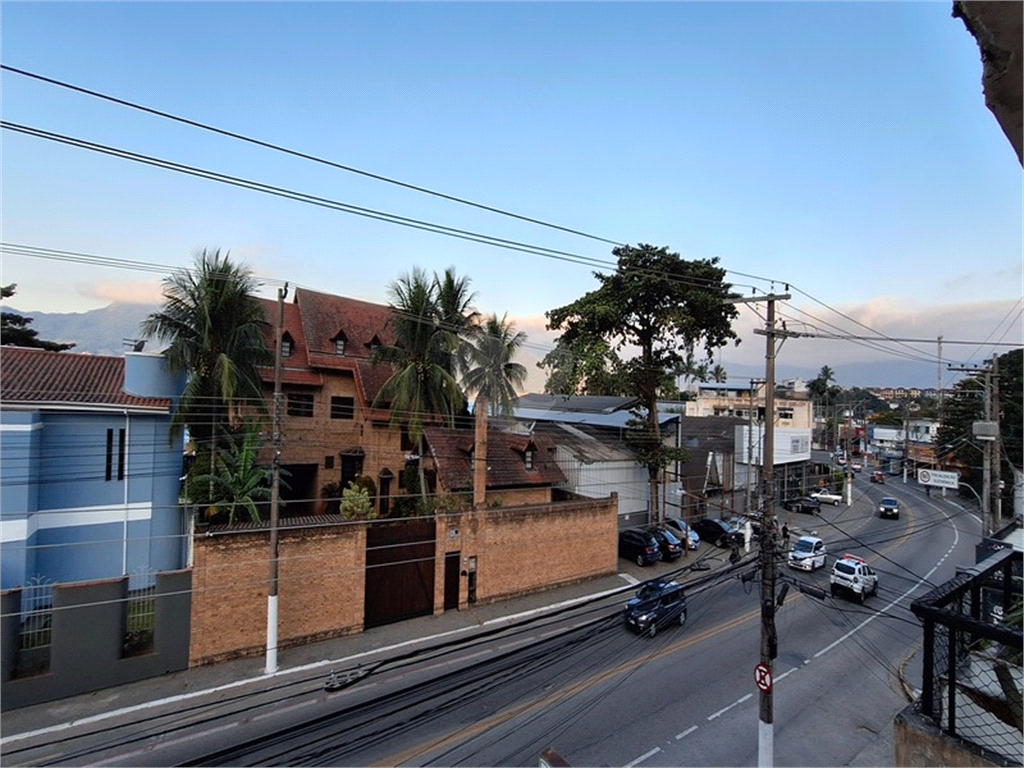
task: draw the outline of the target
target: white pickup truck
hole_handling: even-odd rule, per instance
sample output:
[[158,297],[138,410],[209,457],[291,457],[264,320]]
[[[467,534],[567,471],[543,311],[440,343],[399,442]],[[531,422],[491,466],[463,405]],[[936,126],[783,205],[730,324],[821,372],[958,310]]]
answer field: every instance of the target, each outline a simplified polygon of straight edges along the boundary
[[834,493],[826,489],[821,489],[811,493],[810,496],[822,503],[830,503],[837,506],[843,501],[843,496],[840,494]]

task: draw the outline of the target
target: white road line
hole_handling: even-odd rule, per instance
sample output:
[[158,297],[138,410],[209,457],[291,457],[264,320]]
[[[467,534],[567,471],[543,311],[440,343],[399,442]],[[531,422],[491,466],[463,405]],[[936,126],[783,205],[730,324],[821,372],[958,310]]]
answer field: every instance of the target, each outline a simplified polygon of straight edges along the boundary
[[429,636],[414,638],[388,646],[357,653],[337,659],[327,659],[252,677],[209,688],[149,701],[34,730],[0,737],[0,746],[28,738],[59,732],[86,725],[169,704],[173,704],[253,684],[257,684],[285,676],[317,669],[327,666],[337,666],[350,663],[355,659],[387,653],[403,647],[437,640],[477,630],[481,627],[514,620],[618,593],[620,589],[610,589],[546,606],[488,620],[479,625],[463,627]]
[[[832,643],[816,653],[813,658],[818,658],[849,638],[865,626],[887,612],[917,590],[919,586],[927,581],[939,567],[948,554],[941,559],[916,583],[910,589],[849,631]],[[959,532],[954,523],[954,543],[951,549],[955,549],[959,539]],[[949,520],[949,516],[942,512],[945,517]]]
[[676,740],[680,740],[688,735],[698,729],[698,725],[694,725],[689,728],[681,733],[676,735],[675,738]]
[[[183,743],[231,729],[238,726],[238,721],[207,729],[200,732],[165,741],[161,741],[155,746],[162,748]],[[93,765],[100,766],[115,762],[121,761],[141,755],[151,753],[154,748],[153,746],[127,753],[122,753],[104,760],[93,763]]]
[[636,585],[640,583],[638,579],[627,573],[620,573],[619,576],[628,583],[632,585]]
[[710,721],[718,717],[729,710],[739,705],[752,698],[753,694],[749,693],[743,697],[726,707],[714,713],[706,718]]
[[775,682],[780,681],[791,674],[797,670],[797,668],[791,668],[791,669],[775,678]]
[[273,709],[260,715],[255,716],[251,718],[251,721],[255,722],[268,717],[272,717],[282,713],[308,706],[311,704],[316,703],[315,700],[307,700],[309,701],[300,702],[287,707]]
[[655,747],[655,748],[635,759],[631,762],[626,764],[623,768],[632,768],[655,754],[661,751],[661,747]]

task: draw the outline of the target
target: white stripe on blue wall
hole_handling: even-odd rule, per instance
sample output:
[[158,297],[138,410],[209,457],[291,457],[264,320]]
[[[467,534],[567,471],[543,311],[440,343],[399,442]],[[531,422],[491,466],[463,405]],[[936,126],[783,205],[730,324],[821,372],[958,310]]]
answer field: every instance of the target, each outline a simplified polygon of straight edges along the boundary
[[[108,506],[110,505],[42,511],[28,514],[28,519],[0,520],[0,541],[5,543],[25,540],[38,530],[76,527],[125,522],[126,505]],[[152,519],[152,501],[134,503],[127,505],[128,522],[147,520]]]

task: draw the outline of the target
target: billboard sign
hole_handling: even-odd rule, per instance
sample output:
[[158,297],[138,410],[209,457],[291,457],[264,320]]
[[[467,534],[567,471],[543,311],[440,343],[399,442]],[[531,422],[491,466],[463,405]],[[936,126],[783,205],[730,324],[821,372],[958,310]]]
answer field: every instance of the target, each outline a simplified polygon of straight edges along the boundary
[[919,484],[938,487],[957,489],[959,485],[959,472],[939,471],[924,469],[919,469],[917,473],[917,479]]

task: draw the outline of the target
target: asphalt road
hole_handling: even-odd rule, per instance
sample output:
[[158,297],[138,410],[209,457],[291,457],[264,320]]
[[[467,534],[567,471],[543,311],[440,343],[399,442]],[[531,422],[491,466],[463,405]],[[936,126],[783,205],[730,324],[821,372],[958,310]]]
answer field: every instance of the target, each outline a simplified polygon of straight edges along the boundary
[[[652,639],[627,632],[619,615],[627,594],[482,638],[380,666],[342,691],[324,692],[322,674],[282,686],[270,683],[259,695],[222,694],[217,704],[205,702],[126,725],[111,724],[75,741],[37,745],[17,757],[18,764],[119,765],[537,765],[540,752],[550,745],[572,765],[664,766],[757,765],[759,696],[752,677],[760,646],[759,578],[744,585],[740,576],[750,565],[729,573],[709,573],[707,584],[690,589],[687,626],[665,629]],[[981,524],[942,498],[928,498],[913,484],[870,485],[866,474],[855,477],[854,505],[826,506],[820,516],[793,515],[794,525],[823,537],[829,549],[829,567],[810,574],[779,567],[780,579],[793,583],[776,617],[780,653],[774,664],[774,758],[777,765],[893,765],[891,718],[907,703],[906,692],[920,687],[920,626],[908,609],[910,600],[954,575],[956,564],[971,564]],[[841,598],[814,599],[795,589],[800,583],[828,590],[828,573],[835,557],[845,552],[863,555],[880,575],[880,590],[864,607]],[[883,495],[896,496],[902,507],[900,520],[879,520],[876,501]]]

